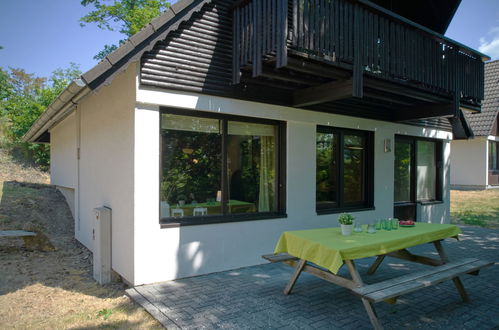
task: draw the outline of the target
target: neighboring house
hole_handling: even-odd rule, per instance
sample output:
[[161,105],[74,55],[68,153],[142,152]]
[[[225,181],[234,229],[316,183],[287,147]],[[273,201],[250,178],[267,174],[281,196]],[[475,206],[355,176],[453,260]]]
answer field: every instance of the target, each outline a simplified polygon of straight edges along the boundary
[[451,148],[451,184],[454,189],[478,189],[499,188],[499,60],[485,63],[485,98],[482,105],[482,113],[476,113],[468,114],[467,118],[475,137],[469,140],[460,140],[452,141]]
[[271,252],[281,232],[289,230],[335,226],[340,212],[350,212],[362,223],[393,216],[440,223],[449,222],[449,159],[451,138],[467,138],[471,134],[461,109],[479,111],[483,93],[483,62],[489,57],[442,36],[460,1],[403,1],[389,7],[388,1],[312,1],[260,0],[242,1],[220,0],[180,0],[64,91],[24,136],[27,141],[51,143],[51,180],[75,206],[75,235],[78,240],[93,250],[93,209],[104,205],[112,209],[112,268],[128,282],[136,285],[237,268],[262,263],[260,255]]

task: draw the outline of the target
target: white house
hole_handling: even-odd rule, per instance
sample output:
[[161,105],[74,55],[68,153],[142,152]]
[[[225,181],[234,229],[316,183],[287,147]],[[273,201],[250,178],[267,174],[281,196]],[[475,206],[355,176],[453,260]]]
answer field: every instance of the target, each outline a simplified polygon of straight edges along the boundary
[[474,139],[466,140],[457,140],[452,142],[451,164],[452,168],[451,175],[451,184],[453,188],[460,189],[482,189],[499,188],[499,80],[499,60],[485,63],[485,98],[482,107],[482,113],[469,114],[467,118],[475,136]]
[[[451,139],[469,134],[461,109],[479,111],[483,90],[483,62],[488,57],[442,36],[459,2],[433,5],[438,14],[433,21],[424,16],[411,16],[413,22],[383,7],[342,0],[324,2],[329,14],[312,16],[316,8],[311,1],[259,0],[236,2],[229,0],[181,0],[71,85],[56,100],[25,135],[26,141],[51,143],[51,179],[74,207],[75,237],[92,251],[94,208],[106,206],[112,209],[112,269],[133,286],[263,263],[260,255],[272,252],[280,233],[289,230],[336,226],[339,212],[351,212],[360,222],[367,223],[375,219],[395,216],[439,223],[449,222],[450,150]],[[420,2],[408,2],[406,6],[421,6]],[[339,19],[342,14],[356,19]],[[304,24],[314,18],[316,25]],[[369,25],[368,16],[377,23]],[[413,47],[416,41],[425,47]]]

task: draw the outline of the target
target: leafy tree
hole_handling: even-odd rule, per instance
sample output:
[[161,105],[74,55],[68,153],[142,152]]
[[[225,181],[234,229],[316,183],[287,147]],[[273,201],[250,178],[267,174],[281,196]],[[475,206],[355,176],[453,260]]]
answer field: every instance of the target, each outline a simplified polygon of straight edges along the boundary
[[[170,3],[166,0],[113,0],[111,4],[105,4],[111,0],[81,0],[81,4],[86,7],[93,5],[94,9],[80,19],[80,25],[83,26],[90,23],[96,23],[100,29],[112,31],[118,31],[128,37],[136,33],[155,17],[165,10],[170,7]],[[119,46],[116,45],[105,45],[103,50],[93,58],[101,60]],[[120,40],[119,43],[122,43],[126,40]]]
[[78,77],[81,73],[78,66],[72,62],[70,67],[65,69],[58,69],[54,71],[49,79],[37,77],[33,74],[26,73],[24,69],[18,69],[10,68],[8,72],[0,67],[0,118],[4,126],[2,130],[4,137],[9,143],[11,148],[16,148],[22,151],[26,157],[33,159],[36,163],[44,167],[48,166],[49,160],[49,149],[47,145],[39,144],[27,144],[22,141],[22,136],[27,132],[34,122],[41,114],[48,107],[70,82]]

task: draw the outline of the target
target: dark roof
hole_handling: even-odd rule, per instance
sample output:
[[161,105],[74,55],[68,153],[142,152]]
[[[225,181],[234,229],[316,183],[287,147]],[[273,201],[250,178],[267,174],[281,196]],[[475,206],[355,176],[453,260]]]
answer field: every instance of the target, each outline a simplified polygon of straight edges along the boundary
[[400,0],[371,0],[372,2],[396,13],[397,14],[426,27],[441,34],[445,33],[455,13],[461,2],[461,0],[420,0],[416,1]]
[[467,117],[475,136],[487,136],[491,134],[491,131],[499,112],[499,60],[498,60],[485,63],[485,80],[484,84],[485,90],[485,97],[482,104],[481,113],[468,114]]

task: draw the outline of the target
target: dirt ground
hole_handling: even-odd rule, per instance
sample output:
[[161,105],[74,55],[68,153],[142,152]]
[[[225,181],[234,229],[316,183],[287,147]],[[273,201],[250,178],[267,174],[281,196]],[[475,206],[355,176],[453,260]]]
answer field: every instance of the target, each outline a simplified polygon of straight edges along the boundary
[[98,285],[92,278],[91,252],[73,238],[73,219],[62,195],[53,187],[48,185],[49,175],[33,168],[18,164],[0,148],[0,230],[22,229],[28,222],[42,229],[56,249],[52,252],[30,251],[24,248],[23,240],[16,238],[0,238],[0,329],[54,329],[125,328],[154,329],[162,327],[149,314],[124,295],[124,284],[119,283],[103,286]]

